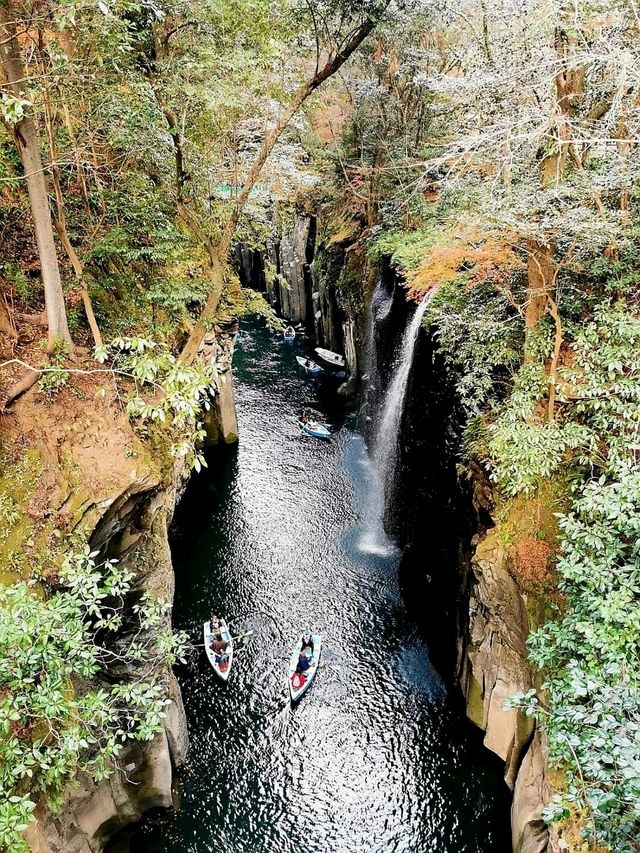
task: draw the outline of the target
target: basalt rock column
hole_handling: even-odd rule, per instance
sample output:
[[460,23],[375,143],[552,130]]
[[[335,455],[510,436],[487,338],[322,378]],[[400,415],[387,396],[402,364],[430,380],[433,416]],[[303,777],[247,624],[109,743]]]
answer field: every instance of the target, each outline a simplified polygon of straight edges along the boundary
[[205,413],[204,428],[207,434],[206,445],[211,446],[221,443],[232,444],[238,441],[238,426],[233,385],[232,364],[235,338],[237,331],[237,321],[232,320],[226,323],[219,323],[215,330],[206,335],[199,354],[204,361],[215,365],[217,392],[210,409]]

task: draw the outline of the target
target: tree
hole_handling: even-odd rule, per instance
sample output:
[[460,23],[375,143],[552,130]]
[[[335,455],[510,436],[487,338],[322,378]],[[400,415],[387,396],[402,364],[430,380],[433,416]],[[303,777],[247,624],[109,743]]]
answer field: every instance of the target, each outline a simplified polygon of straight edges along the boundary
[[[187,363],[194,362],[206,331],[215,317],[219,301],[224,289],[228,259],[235,232],[248,199],[262,169],[284,131],[303,104],[324,82],[336,74],[375,28],[389,5],[390,0],[368,3],[360,10],[342,4],[336,20],[336,7],[331,3],[308,4],[314,30],[315,52],[315,67],[311,75],[297,89],[282,110],[273,127],[268,130],[243,183],[241,191],[232,201],[232,207],[218,236],[212,237],[208,231],[206,221],[198,209],[197,200],[189,199],[185,191],[185,161],[182,132],[174,110],[166,104],[156,87],[157,97],[169,128],[174,147],[176,202],[179,216],[194,236],[206,250],[209,260],[210,287],[206,303],[181,354],[181,359]],[[169,43],[170,33],[155,33],[155,57],[163,59]],[[157,87],[157,82],[151,74],[152,84]],[[172,31],[176,31],[176,24],[172,21]]]
[[41,154],[39,134],[34,120],[29,111],[30,105],[26,82],[28,77],[22,62],[18,34],[18,22],[24,20],[24,11],[14,2],[5,2],[0,8],[0,55],[4,83],[1,103],[4,123],[8,124],[22,162],[29,195],[31,211],[40,261],[45,297],[45,306],[48,330],[48,352],[53,352],[58,342],[70,348],[73,346],[68,326],[61,279],[55,244],[44,169]]
[[[169,603],[143,595],[134,605],[129,598],[133,590],[133,573],[111,560],[96,565],[97,554],[88,549],[67,557],[60,573],[61,588],[45,598],[25,582],[0,587],[0,649],[5,663],[0,676],[0,847],[20,853],[28,848],[21,834],[31,820],[39,795],[46,795],[49,803],[59,801],[65,788],[80,770],[98,781],[108,776],[130,740],[149,741],[161,728],[167,701],[160,675],[162,665],[171,664],[183,656],[185,634],[173,635],[169,626]],[[121,676],[128,669],[138,676],[129,682]]]

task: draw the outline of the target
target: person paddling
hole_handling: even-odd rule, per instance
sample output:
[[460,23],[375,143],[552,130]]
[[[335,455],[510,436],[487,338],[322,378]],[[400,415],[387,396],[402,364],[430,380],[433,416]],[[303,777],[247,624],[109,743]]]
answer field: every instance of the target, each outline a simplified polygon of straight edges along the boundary
[[219,635],[214,636],[211,647],[215,653],[219,654],[225,652],[228,647],[229,643],[225,640]]
[[304,674],[310,668],[311,662],[310,658],[303,652],[301,652],[298,658],[298,662],[296,672]]

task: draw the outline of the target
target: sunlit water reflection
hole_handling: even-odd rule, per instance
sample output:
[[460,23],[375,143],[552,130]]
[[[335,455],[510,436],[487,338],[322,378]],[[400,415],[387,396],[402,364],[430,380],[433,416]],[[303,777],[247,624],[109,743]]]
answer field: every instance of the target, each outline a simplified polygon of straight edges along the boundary
[[[179,792],[179,811],[146,821],[129,841],[131,850],[245,853],[349,853],[395,851],[450,853],[499,853],[507,849],[508,813],[500,771],[456,709],[430,663],[419,629],[406,612],[397,582],[398,553],[395,548],[364,549],[359,513],[365,502],[368,475],[366,451],[354,419],[344,419],[332,380],[314,382],[301,375],[293,357],[305,344],[287,345],[254,320],[243,325],[234,365],[241,436],[240,447],[212,455],[208,474],[195,478],[177,513],[172,547],[176,572],[175,624],[199,641],[200,626],[212,608],[229,617],[236,632],[252,629],[255,635],[235,660],[228,686],[218,684],[202,654],[179,673],[189,722],[192,753]],[[305,627],[323,634],[323,659],[316,681],[297,708],[289,709],[284,677],[293,639]],[[295,416],[306,404],[337,432],[329,444],[298,435]]]

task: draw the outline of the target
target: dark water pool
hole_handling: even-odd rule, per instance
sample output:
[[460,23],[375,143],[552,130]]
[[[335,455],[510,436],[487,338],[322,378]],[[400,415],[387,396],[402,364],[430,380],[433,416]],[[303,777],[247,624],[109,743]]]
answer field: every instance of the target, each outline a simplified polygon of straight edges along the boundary
[[[176,515],[172,545],[177,581],[174,621],[199,643],[201,624],[213,608],[230,618],[235,632],[252,629],[255,635],[237,655],[228,685],[217,683],[202,654],[179,673],[189,723],[191,756],[177,793],[178,811],[149,819],[123,844],[132,851],[256,853],[345,853],[400,851],[446,853],[501,853],[508,850],[508,804],[499,763],[480,747],[478,733],[469,726],[430,663],[420,630],[405,609],[396,579],[398,558],[393,551],[373,553],[361,549],[360,513],[366,502],[368,462],[354,416],[344,416],[332,382],[315,383],[301,375],[293,356],[304,344],[287,345],[257,320],[244,323],[238,341],[235,370],[241,441],[237,448],[212,454],[209,471],[193,480]],[[284,675],[293,640],[304,627],[323,634],[324,655],[316,681],[297,708],[289,710]],[[329,444],[297,435],[296,416],[302,403],[312,407],[338,433]]]

